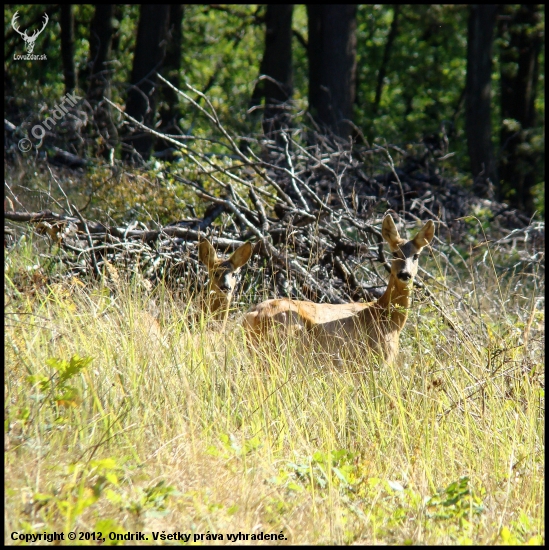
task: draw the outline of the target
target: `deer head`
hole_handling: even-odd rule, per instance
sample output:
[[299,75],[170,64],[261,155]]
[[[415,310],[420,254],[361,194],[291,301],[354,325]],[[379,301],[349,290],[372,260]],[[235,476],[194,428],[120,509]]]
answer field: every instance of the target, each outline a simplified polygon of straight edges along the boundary
[[208,240],[203,240],[199,245],[199,260],[207,266],[210,282],[210,288],[219,298],[223,298],[228,303],[231,298],[237,283],[239,269],[250,259],[252,252],[252,245],[247,242],[240,246],[227,260],[223,260],[218,257],[215,250]]
[[49,21],[49,17],[45,12],[44,16],[44,22],[42,28],[39,30],[34,30],[33,34],[29,37],[26,30],[23,34],[16,25],[18,16],[18,11],[16,11],[12,18],[12,26],[15,31],[22,37],[26,45],[26,49],[30,55],[33,53],[35,42],[37,38],[44,29]]
[[393,260],[391,266],[391,274],[394,278],[396,284],[409,285],[417,274],[418,268],[419,255],[422,249],[430,243],[434,235],[434,225],[431,220],[427,221],[423,227],[412,240],[408,241],[401,238],[391,215],[386,215],[382,224],[382,235],[387,242],[393,254]]

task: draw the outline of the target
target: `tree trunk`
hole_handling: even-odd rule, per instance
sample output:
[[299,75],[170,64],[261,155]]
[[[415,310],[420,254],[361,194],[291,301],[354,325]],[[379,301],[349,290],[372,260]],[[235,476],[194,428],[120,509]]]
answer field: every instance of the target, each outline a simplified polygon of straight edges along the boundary
[[475,191],[482,196],[489,197],[493,195],[493,186],[498,184],[497,174],[494,160],[492,142],[491,113],[491,90],[492,50],[495,20],[499,5],[471,5],[468,26],[467,67],[466,92],[466,130],[468,150],[471,163],[471,169],[475,182],[474,187]]
[[[284,103],[291,99],[293,92],[292,45],[292,25],[293,5],[273,5],[269,4],[266,9],[265,22],[266,31],[264,53],[259,71],[259,77],[253,90],[249,104],[249,111],[255,119],[254,108],[260,106],[265,97],[265,108],[263,114],[263,132],[270,139],[274,139],[282,145],[279,129],[288,127],[289,121]],[[239,146],[242,151],[247,151],[248,147],[247,141],[241,140]]]
[[265,135],[271,138],[275,137],[281,128],[287,128],[289,124],[289,118],[285,103],[291,99],[293,91],[292,56],[292,25],[293,5],[269,4],[266,11],[266,23],[265,48],[261,71],[267,78],[262,80],[265,100],[265,107],[263,119],[263,130]]
[[74,24],[73,5],[69,4],[61,4],[61,11],[60,23],[61,31],[61,51],[65,84],[65,93],[69,93],[75,90],[77,82],[74,58]]
[[[181,85],[181,70],[183,34],[182,30],[184,11],[184,4],[170,4],[169,25],[169,35],[165,58],[162,72],[165,78],[172,83],[175,87],[179,89]],[[179,128],[178,121],[182,116],[178,107],[179,101],[178,94],[171,88],[167,86],[162,86],[161,91],[161,105],[159,111],[162,122],[160,128],[163,133],[182,133]],[[162,140],[162,144],[157,144],[157,148],[160,146],[164,148],[172,146]]]
[[[129,92],[126,107],[126,113],[130,116],[149,127],[153,125],[156,113],[157,93],[157,78],[156,73],[161,69],[166,51],[170,5],[151,5],[141,4],[131,81],[132,86]],[[148,160],[152,151],[153,139],[150,134],[136,127],[132,134],[126,140],[127,148],[124,154],[125,159],[135,158],[133,150],[144,160]]]
[[105,158],[110,158],[118,140],[118,135],[116,127],[112,119],[112,114],[110,106],[103,98],[110,99],[111,95],[110,83],[113,69],[109,69],[108,64],[111,58],[111,49],[113,30],[114,5],[95,5],[95,13],[90,26],[90,53],[89,64],[90,70],[87,98],[93,112],[94,137],[101,136],[98,153]]
[[91,68],[90,72],[87,99],[90,101],[101,101],[108,88],[108,84],[110,79],[110,75],[107,64],[110,59],[113,30],[112,22],[114,9],[114,5],[104,4],[95,6],[95,13],[91,23],[89,40],[90,46],[90,53],[89,64]]
[[308,47],[309,69],[309,108],[314,119],[323,130],[328,130],[343,138],[348,138],[353,132],[353,107],[356,91],[356,20],[357,6],[345,4],[337,5],[307,5],[309,36]]
[[503,193],[513,206],[532,214],[534,210],[532,188],[536,183],[536,157],[539,153],[532,147],[530,131],[534,126],[536,115],[534,106],[539,69],[539,57],[542,45],[542,14],[540,5],[504,5],[503,13],[506,17],[501,18],[499,31],[506,44],[501,49],[500,59],[501,73],[501,113],[503,121],[501,131],[501,155],[500,174],[502,181]]

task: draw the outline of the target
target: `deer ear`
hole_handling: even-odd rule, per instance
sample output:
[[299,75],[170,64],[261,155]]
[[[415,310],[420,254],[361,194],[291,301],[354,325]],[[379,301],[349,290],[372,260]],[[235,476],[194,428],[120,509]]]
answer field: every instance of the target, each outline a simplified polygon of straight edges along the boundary
[[394,252],[398,247],[398,245],[401,239],[396,226],[391,215],[389,214],[383,219],[382,228],[382,235],[389,245],[390,249]]
[[413,240],[415,247],[422,248],[430,243],[434,236],[435,227],[433,221],[429,220],[418,233]]
[[242,245],[233,253],[229,259],[229,261],[236,270],[248,262],[251,256],[252,252],[252,247],[251,243],[247,242]]
[[209,268],[213,267],[217,259],[217,255],[215,250],[208,240],[202,240],[199,245],[199,260],[203,263]]

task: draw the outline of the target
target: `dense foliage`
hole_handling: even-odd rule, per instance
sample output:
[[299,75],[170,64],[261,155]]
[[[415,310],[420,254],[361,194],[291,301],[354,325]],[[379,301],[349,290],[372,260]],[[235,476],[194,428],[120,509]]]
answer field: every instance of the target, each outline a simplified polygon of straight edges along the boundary
[[[410,143],[425,141],[455,155],[451,164],[455,176],[464,183],[472,183],[466,144],[464,116],[468,7],[464,5],[360,5],[357,15],[357,89],[354,122],[369,143],[379,139],[403,147]],[[265,5],[187,5],[183,17],[182,71],[184,80],[209,95],[224,124],[243,136],[261,132],[260,119],[261,109],[249,113],[250,99],[259,71],[264,45]],[[7,117],[15,126],[52,108],[64,92],[63,72],[60,42],[59,5],[7,5],[5,11],[5,69]],[[115,9],[111,83],[113,101],[124,105],[131,72],[139,10],[139,5],[116,5]],[[295,112],[306,113],[308,84],[307,33],[307,15],[304,5],[296,5],[293,14],[293,56]],[[521,146],[536,165],[537,207],[541,211],[544,176],[544,47],[539,58],[538,89],[535,94],[536,124],[527,133]],[[74,5],[75,31],[75,65],[79,76],[77,91],[86,94],[89,51],[89,26],[93,13],[93,5]],[[492,96],[493,141],[498,159],[503,145],[498,143],[502,125],[513,125],[513,120],[502,120],[500,109],[500,51],[509,45],[509,32],[503,28],[496,37],[493,53]],[[21,28],[37,28],[45,11],[51,16],[47,31],[37,41],[37,52],[48,54],[45,61],[14,61],[14,54],[23,53],[23,42],[11,27],[11,17],[18,9]],[[182,131],[197,136],[208,135],[209,129],[207,122],[181,102],[179,123]],[[543,35],[543,18],[538,26],[528,30]],[[516,7],[510,6],[501,17],[510,17]]]

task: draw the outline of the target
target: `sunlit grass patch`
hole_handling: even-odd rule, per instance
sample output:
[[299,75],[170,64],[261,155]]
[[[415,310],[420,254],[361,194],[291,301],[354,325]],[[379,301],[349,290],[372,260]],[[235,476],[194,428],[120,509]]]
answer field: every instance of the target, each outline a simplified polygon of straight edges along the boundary
[[487,263],[473,262],[470,272],[460,271],[453,288],[472,297],[466,305],[433,284],[436,306],[419,290],[401,338],[401,353],[394,365],[373,365],[367,356],[344,358],[339,366],[315,349],[299,361],[300,343],[295,337],[251,354],[240,324],[242,311],[234,311],[225,327],[200,310],[200,297],[182,292],[177,296],[161,286],[153,288],[136,277],[89,282],[48,272],[32,252],[15,257],[12,250],[5,266],[5,404],[6,532],[82,531],[162,533],[184,532],[201,544],[214,541],[193,538],[195,534],[232,534],[283,533],[280,543],[499,544],[537,544],[544,541],[544,473],[543,450],[544,377],[542,275],[523,272],[501,275]]

